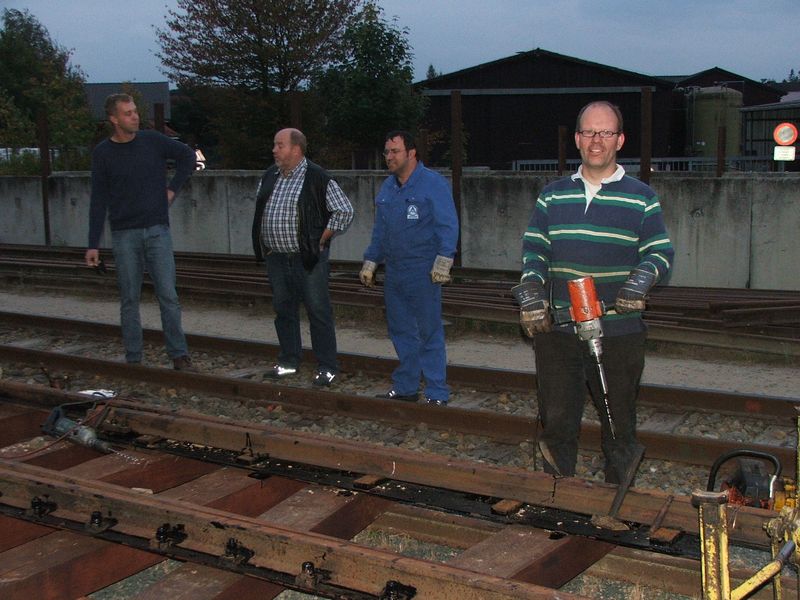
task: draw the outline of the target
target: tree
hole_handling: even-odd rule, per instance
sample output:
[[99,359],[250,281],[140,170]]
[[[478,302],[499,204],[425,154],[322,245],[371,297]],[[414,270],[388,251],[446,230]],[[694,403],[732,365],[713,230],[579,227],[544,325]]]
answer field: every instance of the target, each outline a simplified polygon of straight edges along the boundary
[[84,89],[84,76],[78,67],[70,65],[71,52],[57,45],[43,26],[27,11],[7,9],[2,12],[2,28],[0,32],[0,145],[19,146],[36,146],[36,124],[41,113],[47,117],[50,141],[53,146],[71,147],[89,145],[94,129]]
[[426,79],[432,79],[441,75],[441,73],[436,71],[436,70],[432,64],[429,64],[426,75]]
[[178,0],[177,9],[168,11],[165,29],[155,29],[160,50],[157,54],[163,65],[163,72],[185,90],[203,90],[194,97],[206,100],[201,107],[220,145],[222,165],[232,167],[262,166],[265,159],[269,159],[273,133],[279,126],[289,125],[291,97],[305,86],[311,74],[341,57],[343,31],[357,19],[364,0]]
[[312,72],[340,57],[342,33],[354,19],[363,0],[177,0],[178,11],[168,11],[167,30],[155,29],[162,52],[157,53],[164,66],[164,73],[177,82],[242,88],[263,93],[298,90]]
[[348,142],[354,150],[375,151],[382,146],[385,133],[394,129],[415,129],[425,111],[425,98],[413,92],[413,57],[407,37],[407,30],[398,28],[394,20],[391,24],[383,19],[381,9],[371,1],[364,7],[362,19],[347,30],[343,38],[347,55],[343,61],[325,70],[316,78],[314,89],[322,100],[329,135],[341,142]]

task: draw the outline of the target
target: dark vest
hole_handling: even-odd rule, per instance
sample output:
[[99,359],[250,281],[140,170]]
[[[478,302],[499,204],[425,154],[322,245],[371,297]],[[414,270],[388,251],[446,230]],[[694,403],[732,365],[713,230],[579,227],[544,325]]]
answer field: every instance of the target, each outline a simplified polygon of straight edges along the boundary
[[[310,272],[319,260],[319,241],[329,221],[331,214],[326,205],[326,195],[328,183],[332,178],[324,169],[307,159],[307,169],[297,203],[298,219],[298,240],[303,267]],[[262,245],[261,225],[266,204],[271,196],[279,175],[279,169],[273,165],[268,169],[262,177],[256,204],[252,232],[253,250],[258,261],[264,261],[264,249]]]

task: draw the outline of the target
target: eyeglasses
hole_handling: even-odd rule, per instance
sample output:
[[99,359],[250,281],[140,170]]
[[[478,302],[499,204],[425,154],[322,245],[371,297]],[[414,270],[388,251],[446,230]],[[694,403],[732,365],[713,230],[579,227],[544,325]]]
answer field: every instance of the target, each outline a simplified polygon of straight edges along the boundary
[[593,138],[597,135],[601,138],[609,138],[622,132],[617,131],[603,130],[599,131],[591,130],[579,130],[578,132],[582,137],[589,138]]
[[384,149],[382,152],[383,156],[396,155],[404,151],[404,149]]

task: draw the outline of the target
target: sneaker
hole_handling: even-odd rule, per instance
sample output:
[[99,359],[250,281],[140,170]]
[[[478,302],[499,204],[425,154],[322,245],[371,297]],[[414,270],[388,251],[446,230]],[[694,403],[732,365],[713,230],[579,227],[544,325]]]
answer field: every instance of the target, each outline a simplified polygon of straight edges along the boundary
[[312,384],[318,387],[327,387],[331,385],[336,378],[336,374],[326,370],[321,370],[316,373],[313,379]]
[[279,364],[275,364],[264,374],[264,378],[265,377],[272,379],[280,379],[297,373],[297,369],[293,367],[289,367],[283,366]]
[[409,395],[403,395],[399,394],[393,389],[388,392],[383,394],[379,394],[374,397],[379,398],[395,400],[410,402],[417,402],[418,398],[417,394]]
[[447,406],[448,402],[447,400],[443,400],[428,398],[426,398],[426,400],[427,404],[431,405],[440,406]]
[[187,356],[181,356],[173,359],[173,365],[175,370],[195,372],[196,370],[194,367],[190,356],[186,355]]

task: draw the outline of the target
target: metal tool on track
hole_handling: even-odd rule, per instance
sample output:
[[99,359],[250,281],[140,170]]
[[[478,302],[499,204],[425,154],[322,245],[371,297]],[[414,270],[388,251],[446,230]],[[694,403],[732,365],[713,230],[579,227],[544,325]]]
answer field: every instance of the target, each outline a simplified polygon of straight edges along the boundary
[[46,434],[58,438],[64,438],[74,443],[81,445],[106,453],[115,452],[108,442],[98,439],[97,434],[95,429],[67,417],[64,410],[63,406],[58,406],[52,410],[42,427],[42,431]]

